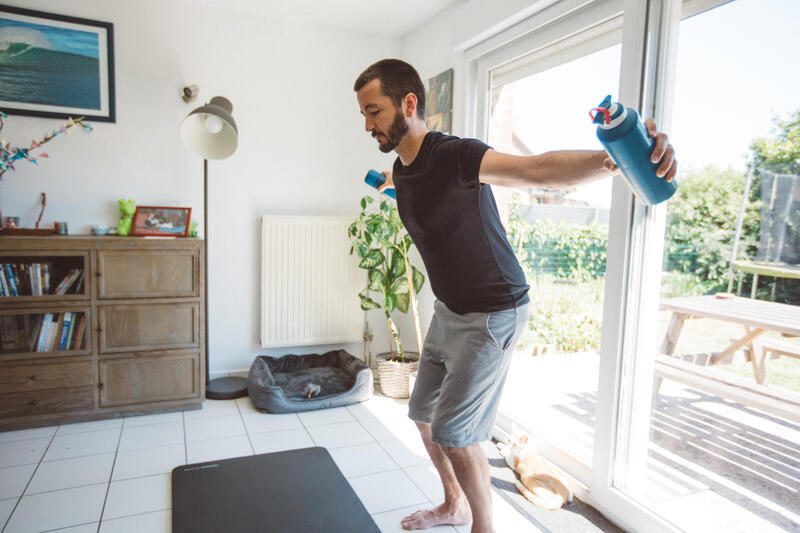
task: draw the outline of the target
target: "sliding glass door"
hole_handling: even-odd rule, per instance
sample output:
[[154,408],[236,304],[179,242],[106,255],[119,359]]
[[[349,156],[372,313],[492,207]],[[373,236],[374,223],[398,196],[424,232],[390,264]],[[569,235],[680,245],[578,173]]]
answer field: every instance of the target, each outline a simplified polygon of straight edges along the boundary
[[[688,262],[675,257],[673,242],[666,246],[667,206],[648,207],[637,202],[621,178],[566,192],[534,190],[496,192],[511,241],[525,267],[532,290],[532,320],[527,343],[515,358],[497,424],[506,433],[520,428],[533,434],[542,451],[589,488],[584,496],[623,527],[639,531],[713,530],[704,510],[740,517],[735,522],[755,524],[760,528],[792,524],[794,508],[760,499],[762,505],[782,518],[771,521],[748,515],[731,492],[738,488],[729,470],[704,469],[705,481],[692,464],[691,438],[725,430],[713,417],[732,416],[726,399],[713,405],[727,388],[701,391],[699,398],[712,404],[707,413],[685,407],[698,392],[682,385],[702,386],[707,376],[661,358],[669,339],[678,339],[680,319],[665,324],[669,295],[661,286],[662,266]],[[741,24],[713,22],[714,16],[741,3],[716,0],[600,0],[589,3],[564,0],[532,17],[521,30],[467,53],[470,79],[474,88],[468,132],[504,151],[521,154],[573,148],[599,148],[588,120],[580,116],[608,93],[657,121],[662,130],[671,131],[676,70],[697,87],[699,71],[708,75],[705,90],[725,76],[713,70],[727,63],[727,56],[703,60],[696,47],[729,49],[742,43]],[[792,455],[784,428],[781,438],[759,435],[759,451]],[[704,126],[687,105],[675,127],[696,133]],[[697,291],[692,280],[669,272],[664,286]],[[687,49],[678,50],[680,32],[714,35],[713,46],[687,37]],[[720,465],[729,465],[747,446],[737,441]],[[774,481],[796,489],[796,478],[784,470]],[[740,111],[706,119],[711,122],[747,115]],[[756,462],[761,477],[774,463]],[[737,84],[726,84],[710,91],[731,92]],[[709,248],[716,248],[711,231],[703,237]],[[721,441],[703,452],[720,455]],[[702,143],[686,140],[687,154]],[[764,358],[756,346],[749,357]],[[782,422],[770,420],[776,430]],[[730,46],[719,43],[730,38]]]
[[[797,114],[800,109],[796,69],[789,68],[800,48],[793,29],[800,13],[797,3],[784,0],[736,0],[728,2],[685,2],[679,14],[668,10],[677,6],[657,5],[648,13],[649,45],[656,45],[658,31],[680,36],[678,46],[664,51],[674,64],[661,66],[666,58],[647,56],[643,107],[668,120],[682,168],[678,193],[665,206],[642,208],[630,242],[629,271],[636,274],[628,282],[614,451],[610,451],[611,488],[618,501],[632,500],[679,528],[691,532],[780,531],[800,529],[800,403],[800,338],[800,281],[796,280],[800,215],[800,173],[796,162],[784,152],[800,153]],[[730,110],[744,105],[748,112],[740,116]],[[742,296],[732,295],[741,279]]]
[[495,191],[512,241],[532,287],[532,320],[526,341],[514,360],[498,421],[500,432],[528,431],[545,454],[587,487],[582,496],[624,528],[637,531],[774,531],[800,529],[800,447],[800,385],[800,318],[794,319],[800,299],[797,249],[800,242],[800,170],[797,165],[800,102],[794,59],[800,51],[794,34],[800,6],[791,0],[598,0],[593,2],[562,0],[466,55],[473,99],[468,99],[468,134],[485,139],[498,150],[521,154],[573,148],[600,148],[585,113],[607,93],[658,121],[659,129],[670,132],[680,160],[679,191],[667,205],[648,206],[638,203],[621,177],[570,191]]

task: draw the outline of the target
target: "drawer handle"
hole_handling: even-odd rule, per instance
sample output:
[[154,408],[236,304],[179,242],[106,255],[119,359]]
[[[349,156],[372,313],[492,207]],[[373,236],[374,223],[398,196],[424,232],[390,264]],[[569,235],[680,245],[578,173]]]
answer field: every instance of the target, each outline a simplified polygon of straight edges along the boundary
[[34,375],[35,376],[31,376],[29,379],[29,381],[34,381],[36,380],[36,376]]

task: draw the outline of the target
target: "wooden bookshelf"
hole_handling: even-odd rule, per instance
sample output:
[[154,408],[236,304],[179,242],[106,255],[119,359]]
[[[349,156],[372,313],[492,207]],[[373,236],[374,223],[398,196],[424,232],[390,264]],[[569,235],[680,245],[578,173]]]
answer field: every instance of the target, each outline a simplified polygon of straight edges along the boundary
[[[205,373],[203,243],[202,239],[71,236],[0,236],[0,267],[5,274],[0,302],[0,431],[128,415],[171,411],[199,407],[204,397]],[[19,278],[16,291],[10,290],[9,277]],[[61,295],[56,289],[63,282]]]

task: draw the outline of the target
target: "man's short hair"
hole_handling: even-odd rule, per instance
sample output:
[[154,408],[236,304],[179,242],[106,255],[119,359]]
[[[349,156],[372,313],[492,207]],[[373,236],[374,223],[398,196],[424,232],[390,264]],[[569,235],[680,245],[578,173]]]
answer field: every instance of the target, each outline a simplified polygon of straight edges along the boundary
[[391,99],[396,107],[401,107],[403,99],[407,94],[412,93],[417,97],[417,115],[424,120],[425,116],[425,90],[419,74],[410,64],[398,59],[383,59],[371,65],[360,74],[354,85],[354,91],[358,91],[365,85],[375,79],[379,79],[382,92]]

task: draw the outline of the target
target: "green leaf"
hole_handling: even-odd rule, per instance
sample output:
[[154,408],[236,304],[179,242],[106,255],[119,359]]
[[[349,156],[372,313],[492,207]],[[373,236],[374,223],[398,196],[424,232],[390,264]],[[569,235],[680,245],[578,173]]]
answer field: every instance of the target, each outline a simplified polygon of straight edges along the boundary
[[370,245],[372,244],[373,238],[371,234],[369,233],[365,233],[364,238],[367,244]]
[[359,258],[363,259],[367,254],[369,250],[368,246],[362,243],[358,243],[357,251]]
[[365,196],[361,201],[361,205],[362,211],[364,208],[365,210],[367,205],[366,198]]
[[377,309],[381,307],[381,306],[370,298],[366,296],[360,294],[359,296],[361,301],[361,309],[365,311],[372,309]]
[[412,275],[415,293],[419,293],[425,281],[425,276],[418,270],[412,266]]
[[385,261],[384,255],[382,253],[379,249],[370,249],[362,259],[359,265],[360,268],[371,269],[381,264]]
[[405,273],[405,264],[402,253],[396,248],[392,249],[391,264],[391,271],[394,276],[400,276]]
[[398,295],[403,294],[407,294],[409,291],[408,281],[406,277],[404,276],[398,278],[392,283],[391,288],[391,292]]
[[396,309],[397,305],[397,296],[390,293],[385,295],[385,307],[388,313],[390,313]]
[[410,300],[410,296],[407,291],[406,293],[397,295],[397,309],[403,313],[407,313],[409,308]]
[[368,278],[369,276],[369,282],[368,289],[372,291],[385,292],[386,279],[384,274],[379,268],[374,268],[369,271]]

